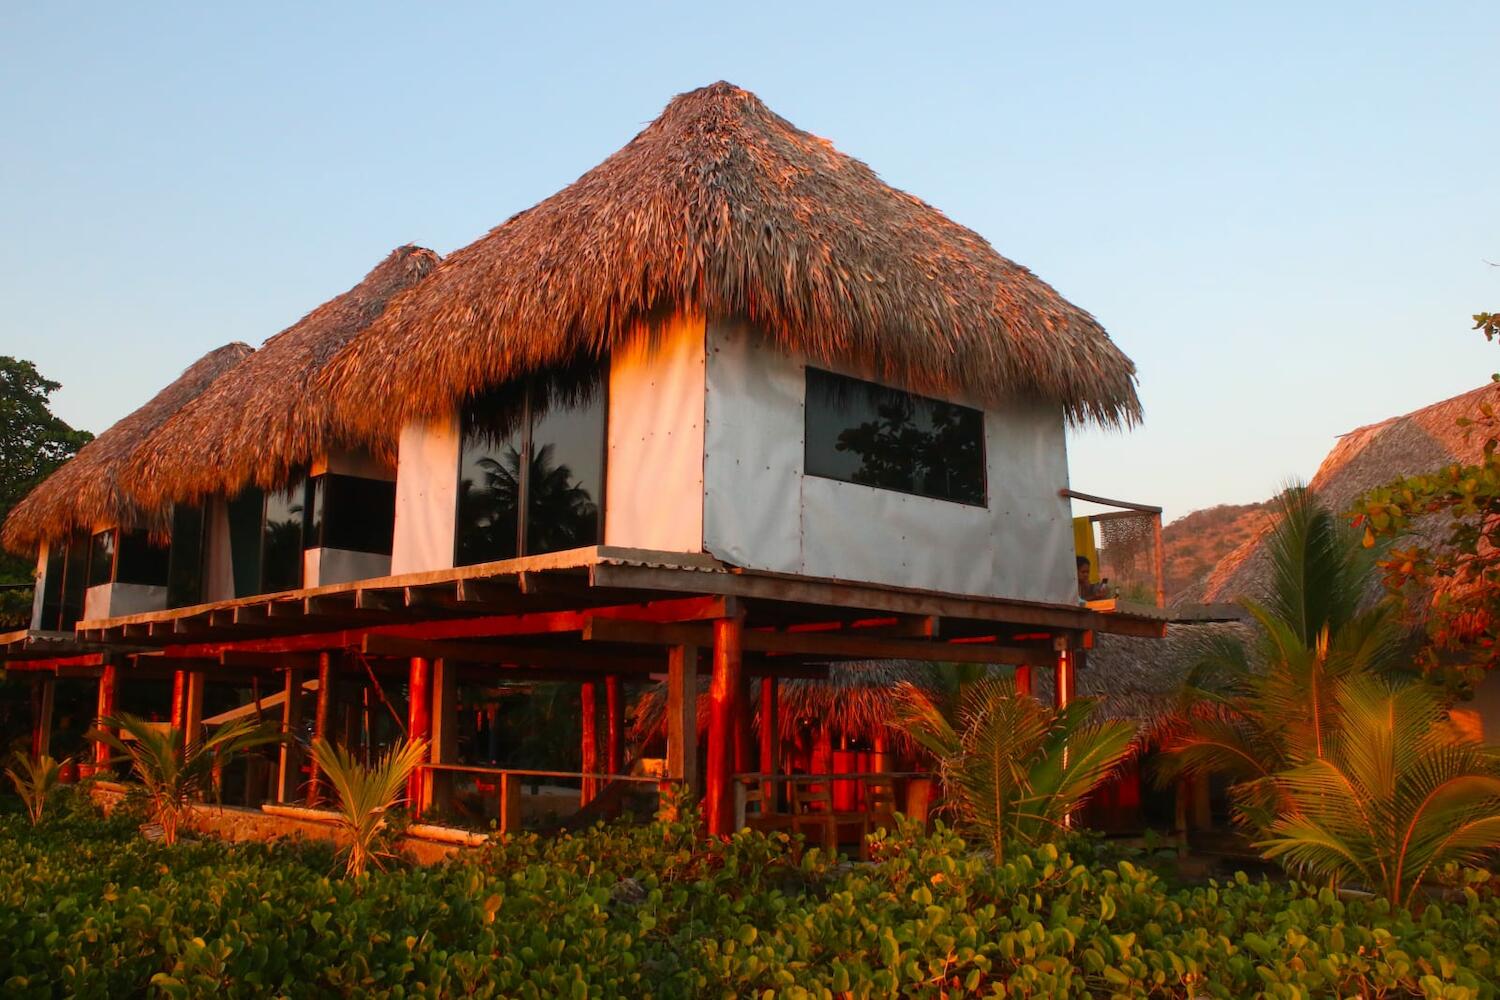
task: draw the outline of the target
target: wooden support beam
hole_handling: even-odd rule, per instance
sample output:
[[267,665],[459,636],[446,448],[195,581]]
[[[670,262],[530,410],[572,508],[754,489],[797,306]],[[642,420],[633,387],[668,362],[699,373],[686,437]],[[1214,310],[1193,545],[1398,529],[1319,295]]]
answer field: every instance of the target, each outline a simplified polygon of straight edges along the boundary
[[680,645],[671,647],[668,654],[667,765],[667,776],[681,782],[689,799],[693,799],[697,792],[697,704],[698,686],[697,673],[698,647]]
[[[333,665],[333,654],[324,650],[316,655],[318,685],[314,715],[314,740],[325,740],[329,738],[329,724],[332,701],[334,694]],[[310,760],[307,800],[308,806],[316,806],[322,801],[323,795],[321,776],[315,760]]]
[[281,728],[283,741],[280,747],[276,793],[278,803],[290,803],[297,799],[300,783],[302,752],[297,740],[302,715],[303,685],[302,671],[295,668],[285,670]]
[[622,774],[624,769],[623,751],[625,722],[624,717],[624,704],[621,686],[621,678],[619,674],[608,674],[605,679],[606,705],[606,744],[605,769],[608,774]]
[[595,650],[572,651],[553,647],[529,647],[506,643],[493,643],[411,639],[396,636],[370,635],[362,639],[360,648],[367,656],[411,656],[444,657],[460,663],[514,666],[553,667],[581,670],[588,669],[638,673],[651,673],[660,671],[659,659],[644,655],[602,653]]
[[259,668],[268,670],[293,668],[308,671],[319,670],[324,653],[265,653],[230,649],[220,653],[218,659],[219,665],[230,668]]
[[[1037,649],[990,644],[930,642],[909,639],[863,636],[847,633],[789,633],[745,630],[741,650],[748,652],[870,659],[906,659],[930,662],[1023,663],[1036,657]],[[652,623],[595,619],[582,630],[585,641],[652,644],[668,646],[678,644],[706,645],[710,635],[710,627],[698,624]]]
[[33,682],[33,705],[34,711],[32,741],[32,755],[35,759],[50,753],[53,725],[56,677],[52,674],[40,674]]
[[[780,749],[779,744],[779,681],[775,676],[766,676],[760,680],[760,693],[759,770],[762,775],[773,777],[778,773]],[[764,782],[762,786],[762,810],[773,811],[777,786],[771,782]]]
[[736,718],[734,713],[740,681],[742,655],[743,623],[739,618],[724,618],[713,622],[713,667],[710,686],[710,710],[707,769],[705,777],[705,811],[708,834],[725,837],[733,832],[733,797],[732,782]]
[[357,610],[381,611],[386,612],[399,611],[405,607],[404,588],[373,588],[357,590],[354,594],[354,603]]
[[585,681],[580,687],[581,721],[581,757],[580,770],[586,776],[581,780],[580,807],[588,806],[597,793],[597,781],[592,775],[598,772],[598,746],[596,728],[597,715],[596,696],[596,684],[592,681]]
[[1026,664],[1016,665],[1013,677],[1014,684],[1018,694],[1032,696],[1034,691],[1033,666]]
[[[431,734],[430,761],[436,764],[458,764],[458,694],[457,687],[458,665],[441,658],[432,659],[430,730]],[[426,785],[423,790],[423,802],[440,817],[452,813],[452,773],[445,771],[430,772],[426,773]]]
[[[431,723],[431,697],[430,693],[431,661],[421,657],[412,657],[409,664],[408,699],[408,737],[412,740],[429,740]],[[409,778],[407,793],[409,814],[414,818],[421,816],[424,804],[422,799],[423,783],[421,772],[415,770]]]
[[1054,704],[1058,709],[1064,708],[1074,700],[1076,689],[1076,675],[1073,654],[1067,650],[1060,650],[1056,653],[1054,669]]
[[202,670],[189,670],[185,680],[184,727],[185,739],[189,742],[195,742],[200,738],[203,718],[203,706],[206,678]]
[[[118,669],[114,663],[105,663],[98,681],[97,696],[96,724],[103,728],[103,720],[115,716],[117,699]],[[97,766],[103,766],[107,764],[112,752],[109,746],[101,742],[96,742],[93,746],[94,761]]]
[[186,670],[179,669],[173,672],[173,682],[172,699],[169,723],[172,728],[182,730],[186,700]]

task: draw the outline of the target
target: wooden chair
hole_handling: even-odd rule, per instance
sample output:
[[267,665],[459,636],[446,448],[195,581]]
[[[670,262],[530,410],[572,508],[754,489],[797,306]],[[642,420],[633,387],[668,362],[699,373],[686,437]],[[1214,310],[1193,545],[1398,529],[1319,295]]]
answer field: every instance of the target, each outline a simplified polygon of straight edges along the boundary
[[773,790],[773,802],[768,803],[763,791],[766,786],[758,782],[745,785],[741,792],[744,809],[744,823],[749,829],[765,832],[794,829],[793,816],[775,811]]
[[874,828],[894,828],[897,810],[897,792],[895,779],[881,776],[865,778],[865,801],[869,827]]
[[864,852],[864,838],[869,829],[867,814],[860,812],[838,812],[834,810],[830,782],[823,780],[816,787],[802,783],[792,783],[793,830],[800,833],[812,828],[821,832],[821,843],[827,853],[834,854],[840,841],[840,833],[846,830],[856,831],[862,857]]

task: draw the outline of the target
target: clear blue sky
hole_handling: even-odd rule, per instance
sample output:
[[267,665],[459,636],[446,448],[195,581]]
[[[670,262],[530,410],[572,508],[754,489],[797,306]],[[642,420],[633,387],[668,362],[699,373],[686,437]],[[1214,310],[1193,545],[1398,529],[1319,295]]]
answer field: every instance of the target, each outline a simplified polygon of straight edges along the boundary
[[773,108],[974,229],[1098,316],[1139,366],[1148,422],[1132,434],[1075,433],[1071,467],[1076,488],[1165,504],[1171,517],[1208,504],[1262,499],[1289,475],[1310,476],[1336,434],[1475,386],[1500,365],[1500,351],[1466,329],[1471,312],[1499,308],[1500,196],[1500,3],[1465,4],[1043,5],[787,4],[431,5],[6,5],[0,27],[0,352],[29,358],[66,387],[54,398],[62,417],[96,431],[131,410],[207,349],[234,339],[257,344],[355,281],[394,245],[411,240],[446,254],[572,180],[626,141],[676,93],[723,78],[758,92]]

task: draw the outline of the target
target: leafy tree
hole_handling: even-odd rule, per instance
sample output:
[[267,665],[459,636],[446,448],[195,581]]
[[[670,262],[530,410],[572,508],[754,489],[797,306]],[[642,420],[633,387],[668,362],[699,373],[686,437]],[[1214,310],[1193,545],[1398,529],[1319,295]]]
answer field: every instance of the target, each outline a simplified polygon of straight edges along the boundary
[[[0,522],[24,495],[93,437],[87,432],[75,430],[51,412],[49,398],[61,385],[42,377],[32,362],[0,355]],[[31,597],[29,590],[0,590],[0,624],[7,627],[21,623],[29,616]],[[34,564],[0,550],[0,583],[31,583]]]
[[1317,755],[1302,754],[1302,762],[1273,779],[1286,806],[1260,845],[1267,857],[1284,860],[1290,867],[1335,881],[1357,880],[1387,898],[1393,906],[1412,906],[1415,895],[1429,875],[1446,864],[1477,865],[1500,846],[1500,753],[1460,734],[1432,689],[1420,684],[1391,685],[1375,677],[1358,676],[1336,684],[1333,700],[1344,723]]
[[909,684],[901,686],[898,716],[914,740],[936,757],[948,807],[962,827],[990,847],[997,863],[1004,862],[1007,847],[1033,845],[1054,840],[1065,829],[1067,818],[1109,775],[1130,752],[1135,730],[1128,722],[1094,722],[1095,702],[1081,698],[1060,709],[1050,708],[1031,696],[1019,694],[1009,679],[978,678],[964,684],[956,717],[950,721],[940,700]]
[[[1395,594],[1417,594],[1430,602],[1423,619],[1429,642],[1420,655],[1421,666],[1453,687],[1464,688],[1500,663],[1500,418],[1487,402],[1474,414],[1457,421],[1471,433],[1485,435],[1481,458],[1474,464],[1453,464],[1426,474],[1406,476],[1361,498],[1353,511],[1354,523],[1363,528],[1368,546],[1382,540],[1400,540],[1392,543],[1381,563],[1387,588]],[[1446,519],[1446,535],[1436,545],[1412,536],[1420,518]],[[1474,316],[1474,327],[1492,341],[1500,334],[1500,314],[1482,313]]]
[[182,820],[192,802],[216,791],[215,778],[229,762],[245,750],[283,740],[273,723],[256,724],[245,718],[221,726],[201,738],[186,739],[186,734],[178,728],[156,724],[127,713],[101,719],[101,728],[89,733],[89,737],[114,749],[130,762],[132,771],[144,788],[153,819],[161,826],[164,843],[175,844]]
[[1278,498],[1276,527],[1268,539],[1273,579],[1266,603],[1244,602],[1259,628],[1251,643],[1227,638],[1207,646],[1188,683],[1187,705],[1165,737],[1158,778],[1169,781],[1183,774],[1228,776],[1238,823],[1260,833],[1267,830],[1285,804],[1278,800],[1276,775],[1309,760],[1325,757],[1329,740],[1344,727],[1335,693],[1342,679],[1394,668],[1404,650],[1404,636],[1395,607],[1384,601],[1367,608],[1373,561],[1354,532],[1304,488],[1294,486]]

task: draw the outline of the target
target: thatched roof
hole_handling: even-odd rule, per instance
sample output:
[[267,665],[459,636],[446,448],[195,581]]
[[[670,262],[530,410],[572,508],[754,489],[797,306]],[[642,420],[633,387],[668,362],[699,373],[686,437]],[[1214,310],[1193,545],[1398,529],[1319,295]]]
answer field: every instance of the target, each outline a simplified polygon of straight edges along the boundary
[[[1458,418],[1475,415],[1483,403],[1500,406],[1500,384],[1492,383],[1409,413],[1356,429],[1341,436],[1320,465],[1308,488],[1335,513],[1349,510],[1360,495],[1403,476],[1432,472],[1456,462],[1468,464],[1480,461],[1486,434],[1459,427]],[[1245,597],[1263,598],[1270,576],[1270,560],[1266,540],[1275,523],[1269,514],[1259,532],[1224,558],[1207,577],[1201,593],[1182,595],[1190,601],[1225,602]]]
[[[795,739],[801,725],[825,721],[832,731],[867,741],[882,730],[893,746],[904,747],[910,742],[901,729],[894,725],[895,691],[902,682],[935,692],[935,665],[910,661],[869,661],[832,664],[827,679],[783,678],[778,685],[780,737],[785,744]],[[630,729],[631,739],[641,743],[662,732],[665,721],[666,687],[660,683],[645,691],[637,702]],[[699,734],[707,734],[709,715],[708,692],[700,691],[697,708]],[[759,685],[752,684],[752,697],[755,703],[754,725],[759,726]]]
[[339,438],[331,432],[329,399],[309,387],[330,358],[383,312],[393,295],[420,282],[437,267],[437,254],[408,244],[393,251],[351,289],[316,308],[292,326],[270,338],[252,357],[176,413],[136,448],[128,467],[128,478],[140,504],[152,509],[172,502],[194,502],[215,494],[233,495],[249,483],[267,489],[282,487],[292,474],[332,448],[353,443]]
[[890,381],[933,392],[959,391],[987,401],[1023,395],[1055,400],[1075,422],[1130,423],[1140,418],[1134,366],[1090,315],[929,204],[884,184],[870,168],[773,113],[752,93],[722,82],[679,96],[631,142],[572,184],[445,259],[431,278],[395,299],[387,313],[336,357],[325,373],[341,422],[358,433],[392,435],[406,421],[443,415],[467,397],[537,371],[578,367],[674,313],[724,320],[749,320],[782,348],[827,363],[852,363]]
[[129,483],[123,466],[134,449],[172,416],[253,353],[248,344],[232,343],[208,353],[148,402],[104,431],[27,495],[8,515],[0,538],[8,552],[32,557],[41,543],[61,540],[76,532],[91,532],[98,524],[114,522],[121,524],[154,527],[124,487]]

